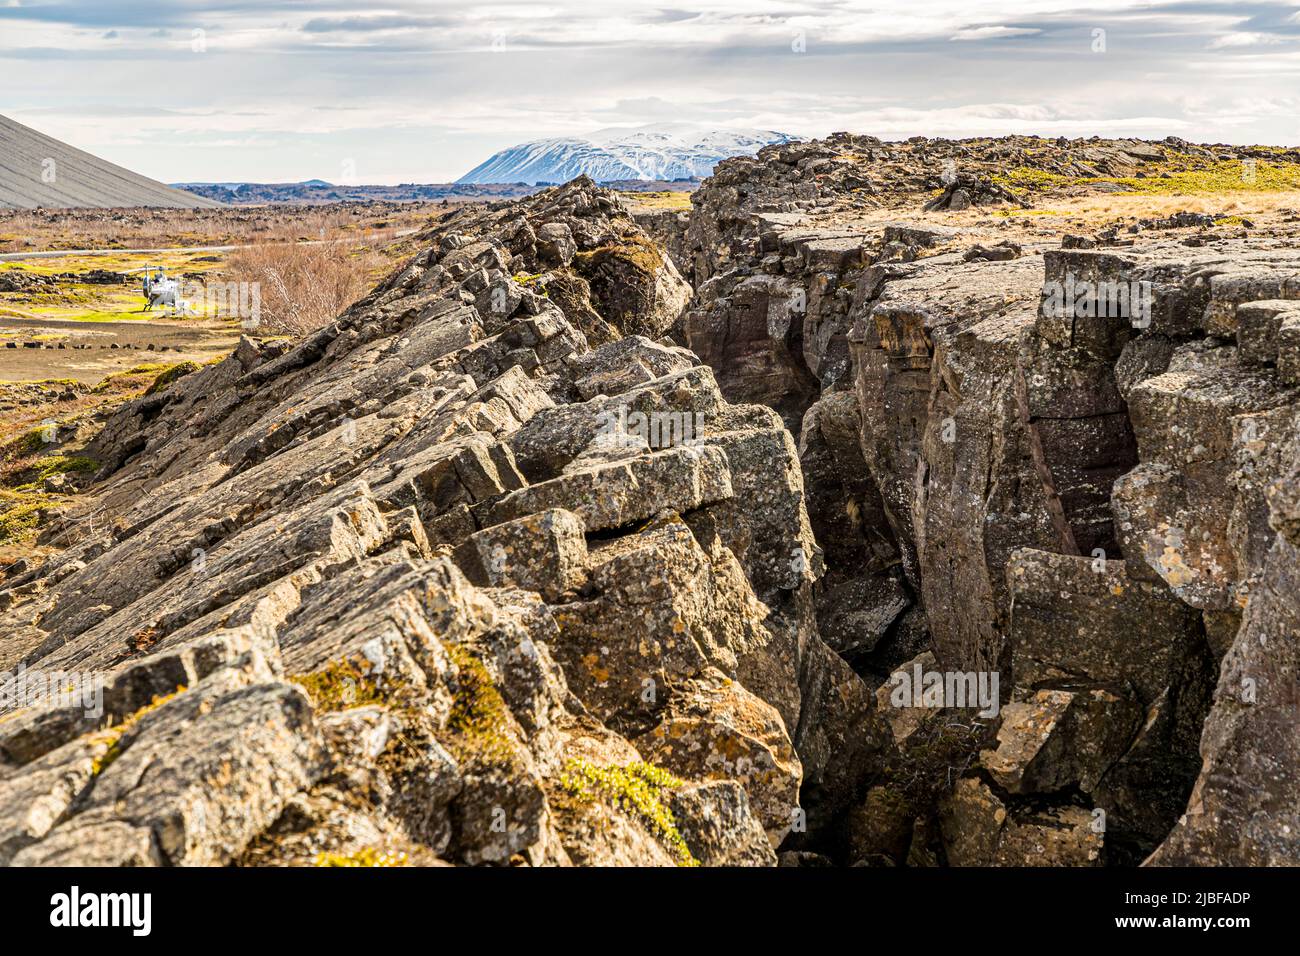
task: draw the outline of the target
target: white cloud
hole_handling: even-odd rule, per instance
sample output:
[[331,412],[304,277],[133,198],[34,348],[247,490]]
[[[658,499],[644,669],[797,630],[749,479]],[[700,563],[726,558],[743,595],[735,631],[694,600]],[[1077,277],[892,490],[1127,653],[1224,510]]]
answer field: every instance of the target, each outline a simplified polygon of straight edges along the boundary
[[[467,4],[460,0],[181,0],[145,5],[122,0],[75,0],[16,8],[0,0],[0,66],[7,80],[0,111],[165,180],[333,178],[342,158],[356,158],[359,176],[377,181],[452,180],[496,150],[529,139],[677,119],[718,126],[761,127],[807,136],[848,129],[888,136],[1006,133],[1180,135],[1193,139],[1296,142],[1296,116],[1270,108],[1300,72],[1295,33],[1275,4],[1254,0],[1228,6],[1220,0],[786,0],[606,0],[598,5],[585,0]],[[1106,53],[1091,50],[1095,28],[1106,29]],[[205,30],[206,54],[192,51],[194,29]],[[495,35],[504,35],[504,49],[492,51]]]
[[987,26],[983,27],[965,29],[948,38],[952,41],[970,41],[1019,36],[1028,36],[1041,33],[1041,29],[1031,28],[1016,28],[1004,26]]
[[1262,45],[1273,45],[1283,42],[1283,38],[1276,35],[1253,32],[1234,32],[1215,38],[1209,45],[1210,49],[1257,46]]

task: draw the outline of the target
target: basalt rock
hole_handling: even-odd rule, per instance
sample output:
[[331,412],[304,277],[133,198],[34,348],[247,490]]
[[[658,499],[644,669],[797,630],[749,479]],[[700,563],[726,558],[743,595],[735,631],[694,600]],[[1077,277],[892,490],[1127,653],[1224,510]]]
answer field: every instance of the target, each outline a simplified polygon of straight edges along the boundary
[[656,340],[676,322],[690,290],[613,195],[581,180],[514,204],[451,212],[420,238],[422,251],[334,322],[290,346],[245,339],[231,356],[122,407],[91,444],[101,474],[57,532],[74,544],[42,564],[9,569],[0,629],[0,670],[85,675],[104,690],[99,709],[33,692],[6,702],[0,729],[0,860],[17,863],[298,865],[364,861],[481,864],[775,865],[775,847],[805,819],[828,820],[869,785],[891,745],[868,686],[823,643],[811,610],[818,565],[795,444],[770,410],[729,403],[693,353]]
[[[687,238],[698,292],[676,335],[713,368],[724,396],[770,405],[798,438],[805,493],[824,571],[814,591],[819,631],[874,685],[912,656],[940,674],[999,674],[1002,705],[978,754],[927,763],[929,742],[961,713],[944,699],[889,715],[899,754],[871,796],[854,802],[838,832],[846,843],[798,848],[901,863],[913,858],[982,865],[1141,863],[1269,863],[1294,862],[1295,734],[1283,741],[1280,728],[1298,715],[1292,670],[1294,511],[1300,256],[1285,218],[1236,229],[1214,216],[1183,214],[1051,240],[1016,216],[990,218],[981,203],[1013,212],[1034,197],[1007,171],[1032,168],[1068,196],[1112,188],[1101,177],[1151,176],[1166,162],[1210,163],[1216,154],[1180,141],[911,140],[898,144],[840,133],[826,141],[765,149],[756,158],[726,161],[695,195]],[[917,774],[942,773],[917,800]],[[882,684],[878,705],[894,707]]]

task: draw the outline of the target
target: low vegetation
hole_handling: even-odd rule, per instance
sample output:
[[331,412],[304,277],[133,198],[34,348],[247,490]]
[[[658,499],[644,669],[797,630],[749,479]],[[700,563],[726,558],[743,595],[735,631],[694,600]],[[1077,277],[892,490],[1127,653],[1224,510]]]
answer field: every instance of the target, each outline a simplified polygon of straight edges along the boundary
[[1139,176],[1117,177],[1084,177],[1068,176],[1030,167],[1018,167],[994,177],[994,181],[1009,188],[1018,195],[1024,196],[1061,190],[1071,187],[1108,187],[1112,192],[1158,196],[1175,196],[1214,195],[1233,192],[1262,193],[1300,191],[1300,166],[1262,161],[1222,160],[1197,163],[1181,157],[1158,170]]
[[372,867],[401,867],[409,865],[407,855],[401,852],[391,853],[370,847],[365,847],[349,854],[326,852],[318,853],[313,864],[318,867],[335,868]]
[[452,710],[447,723],[447,729],[451,735],[447,745],[462,762],[474,761],[486,765],[512,767],[516,759],[509,733],[509,710],[485,665],[466,646],[446,641],[444,645],[457,669]]
[[46,494],[30,492],[19,492],[0,488],[0,545],[17,544],[35,532],[41,522],[44,513],[54,506],[57,500]]
[[334,712],[386,702],[370,672],[370,664],[366,662],[347,658],[331,662],[318,670],[307,674],[292,675],[288,679],[304,689],[316,710],[323,713]]
[[698,866],[677,827],[675,818],[663,799],[665,791],[681,787],[684,782],[667,771],[648,763],[636,762],[623,766],[600,766],[581,759],[569,759],[559,782],[560,788],[577,801],[602,800],[638,821],[671,852],[679,866]]
[[99,209],[37,210],[0,210],[0,253],[33,250],[158,248],[233,245],[248,242],[286,242],[364,234],[384,239],[425,222],[435,207],[430,203],[358,202],[316,206],[276,206],[186,210],[183,216],[170,209],[103,210]]
[[620,197],[631,207],[645,210],[666,211],[688,211],[692,208],[690,191],[662,191],[658,192],[628,192],[620,193]]
[[297,336],[304,335],[330,322],[367,291],[389,264],[372,245],[353,245],[344,241],[289,244],[268,244],[235,251],[228,260],[226,277],[229,281],[255,283],[260,286],[261,327],[272,332]]

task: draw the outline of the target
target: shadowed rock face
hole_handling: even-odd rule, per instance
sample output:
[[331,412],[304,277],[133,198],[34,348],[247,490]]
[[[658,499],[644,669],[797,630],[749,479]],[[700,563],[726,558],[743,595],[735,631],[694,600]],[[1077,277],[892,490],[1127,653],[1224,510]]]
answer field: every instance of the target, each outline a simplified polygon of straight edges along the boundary
[[[1013,220],[947,220],[968,205],[1019,200],[991,178],[1032,155],[1018,138],[962,144],[842,136],[727,162],[700,192],[684,236],[670,258],[632,222],[618,198],[583,179],[512,204],[460,208],[431,226],[414,258],[336,321],[295,344],[244,339],[232,356],[122,407],[86,451],[103,465],[83,507],[51,532],[76,543],[38,567],[14,567],[0,583],[0,670],[99,676],[102,707],[71,700],[6,703],[0,715],[0,862],[167,865],[374,862],[591,865],[956,864],[1296,863],[1300,503],[1299,254],[1284,228],[1221,239],[1196,218],[1170,217],[1143,233],[1063,240]],[[1127,175],[1184,144],[1072,141],[1043,148],[1042,167],[1060,175]],[[1085,281],[1140,288],[1142,297],[1108,312],[1060,311],[1059,290]]]
[[[1023,220],[950,216],[972,204],[1001,204],[997,168],[1030,165],[1057,176],[1125,176],[1169,158],[1215,156],[1214,150],[1178,142],[994,140],[891,143],[839,133],[827,141],[783,146],[725,163],[696,194],[683,257],[692,261],[698,294],[678,324],[677,337],[714,368],[723,394],[772,406],[798,437],[808,511],[826,569],[812,592],[820,633],[874,685],[886,710],[894,680],[920,672],[999,674],[1002,709],[995,719],[975,720],[942,696],[888,715],[900,751],[880,783],[847,813],[838,838],[810,848],[845,860],[1013,865],[1039,864],[1159,863],[1294,863],[1297,803],[1295,689],[1294,474],[1300,393],[1294,372],[1300,257],[1286,219],[1251,231],[1213,230],[1214,216],[1177,215],[1087,237],[1053,237]],[[1093,308],[1072,294],[1089,285],[1126,296]]]

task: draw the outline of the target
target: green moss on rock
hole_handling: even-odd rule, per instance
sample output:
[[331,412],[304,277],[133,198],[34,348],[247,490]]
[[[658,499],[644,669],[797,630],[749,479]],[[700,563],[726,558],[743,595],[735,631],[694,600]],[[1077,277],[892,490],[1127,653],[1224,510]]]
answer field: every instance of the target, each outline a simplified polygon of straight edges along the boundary
[[166,368],[156,377],[144,394],[152,395],[163,391],[180,378],[201,368],[197,363],[190,361],[185,361]]
[[677,828],[675,818],[663,799],[663,792],[681,787],[684,782],[667,771],[648,763],[636,762],[623,766],[600,766],[577,758],[566,761],[564,771],[559,780],[560,788],[578,801],[602,800],[637,820],[670,851],[679,866],[699,866]]
[[310,673],[290,675],[287,679],[303,688],[317,711],[323,713],[336,712],[370,705],[384,704],[386,700],[374,679],[370,676],[371,666],[368,661],[359,661],[349,657],[330,662],[318,670]]
[[455,756],[462,760],[471,760],[513,767],[515,755],[509,732],[509,710],[484,664],[467,647],[449,642],[445,647],[457,668],[452,708],[446,727],[452,736],[448,743]]
[[663,254],[649,239],[637,236],[622,243],[605,245],[589,251],[577,253],[573,262],[580,272],[592,272],[611,260],[619,260],[631,264],[646,274],[655,275],[664,265]]
[[323,852],[316,855],[314,865],[318,867],[337,867],[341,868],[360,867],[403,867],[409,865],[406,853],[391,853],[371,847],[364,847],[350,854]]
[[1031,167],[1016,167],[993,177],[993,181],[1021,197],[1062,187],[1107,185],[1123,187],[1121,193],[1155,195],[1191,195],[1236,192],[1276,192],[1300,190],[1300,164],[1256,161],[1250,166],[1241,160],[1205,160],[1178,155],[1169,157],[1167,161],[1145,167],[1142,176],[1116,177],[1080,177],[1063,175]]

